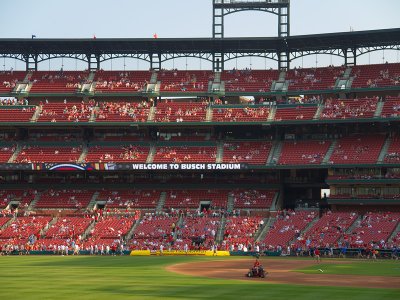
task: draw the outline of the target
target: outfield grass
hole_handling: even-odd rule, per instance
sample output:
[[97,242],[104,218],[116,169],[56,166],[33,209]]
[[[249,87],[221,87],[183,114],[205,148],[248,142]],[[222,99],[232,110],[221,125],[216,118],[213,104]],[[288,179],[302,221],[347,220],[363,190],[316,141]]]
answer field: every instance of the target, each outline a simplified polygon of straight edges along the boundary
[[24,257],[0,257],[0,299],[147,299],[206,299],[210,298],[219,299],[294,299],[298,300],[321,299],[325,300],[334,299],[375,299],[400,299],[400,289],[376,289],[333,287],[318,287],[287,285],[267,284],[257,281],[241,281],[185,276],[169,272],[164,269],[167,265],[184,262],[208,260],[217,258],[193,257],[93,257],[28,256]]
[[[311,266],[295,270],[298,272],[309,274],[317,274],[319,273],[318,269],[322,269],[325,274],[337,274],[358,275],[365,276],[363,275],[374,276],[381,276],[400,277],[400,262],[398,261],[381,260],[373,261],[366,261],[364,260],[360,261],[354,260],[352,261],[347,261],[343,264],[326,264],[322,263],[316,266]],[[399,289],[400,287],[400,278],[399,280]]]

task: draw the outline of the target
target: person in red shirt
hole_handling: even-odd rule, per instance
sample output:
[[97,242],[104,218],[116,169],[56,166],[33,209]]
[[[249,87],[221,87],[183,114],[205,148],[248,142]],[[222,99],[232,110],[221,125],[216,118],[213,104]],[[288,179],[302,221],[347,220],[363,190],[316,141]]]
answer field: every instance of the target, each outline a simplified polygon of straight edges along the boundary
[[318,263],[320,263],[320,252],[318,248],[317,247],[314,251],[314,256]]
[[255,274],[258,275],[259,273],[260,267],[261,265],[257,257],[255,263],[254,261],[253,269],[255,270]]

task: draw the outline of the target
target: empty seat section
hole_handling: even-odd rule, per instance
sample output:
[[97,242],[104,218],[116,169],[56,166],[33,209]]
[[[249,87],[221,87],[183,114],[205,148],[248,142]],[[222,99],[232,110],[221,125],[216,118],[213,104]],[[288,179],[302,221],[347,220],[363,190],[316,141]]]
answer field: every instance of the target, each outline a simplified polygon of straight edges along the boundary
[[271,85],[274,80],[278,80],[279,74],[279,70],[253,70],[249,69],[239,70],[235,69],[233,70],[223,71],[221,74],[221,81],[224,81],[225,85],[225,92],[269,92],[271,89]]
[[250,209],[268,209],[271,207],[273,199],[277,191],[271,190],[236,190],[229,193],[233,198],[234,204],[234,208],[245,209],[245,208]]
[[321,164],[331,144],[331,141],[284,141],[281,153],[279,158],[278,163],[284,165],[300,165],[317,164]]
[[5,146],[4,144],[0,146],[0,162],[5,163],[9,162],[8,161],[11,157],[16,149],[16,146],[12,144],[6,145]]
[[396,135],[398,136],[393,137],[387,150],[387,154],[385,156],[384,161],[387,163],[399,163],[400,161],[400,135]]
[[93,195],[94,191],[78,190],[48,190],[43,192],[35,206],[37,208],[52,208],[75,209],[85,209],[88,205]]
[[85,162],[146,162],[149,150],[149,147],[143,146],[139,146],[132,144],[128,144],[124,145],[114,146],[96,145],[93,145],[88,148],[88,152],[85,158]]
[[69,238],[74,239],[83,234],[93,220],[89,218],[77,217],[58,217],[57,221],[54,224],[50,225],[44,236],[46,239],[55,240],[65,239]]
[[10,221],[10,218],[8,217],[0,217],[0,228],[4,226],[6,223]]
[[21,200],[21,199],[25,193],[28,193],[21,190],[0,190],[0,209],[3,209],[7,207],[10,201],[17,201]]
[[4,109],[4,108],[0,109],[0,122],[30,122],[35,112],[36,108],[31,106],[27,107],[19,108],[7,108],[10,106],[6,106],[8,107]]
[[372,243],[379,243],[382,247],[386,248],[385,245],[389,237],[395,229],[400,219],[400,213],[393,213],[389,212],[385,213],[381,213],[369,212],[364,215],[362,219],[345,239],[345,240],[349,242],[351,246],[355,248],[360,247],[367,247]]
[[186,71],[170,70],[161,70],[158,75],[157,80],[161,82],[160,90],[163,92],[207,92],[208,88],[208,82],[213,80],[213,73],[210,71],[200,71],[190,70]]
[[89,73],[88,71],[34,71],[30,79],[33,84],[29,92],[32,93],[71,93],[76,91],[81,88],[81,85],[86,82],[88,77]]
[[252,141],[244,142],[246,141],[236,142],[230,142],[226,141],[223,146],[223,162],[228,163],[245,163],[259,165],[265,165],[270,152],[272,146],[272,142],[256,142]]
[[337,246],[337,242],[344,234],[349,227],[354,223],[358,216],[356,213],[346,212],[329,212],[321,217],[308,231],[304,233],[304,237],[301,241],[304,245],[308,239],[311,247],[325,247],[328,243],[328,245]]
[[278,105],[275,116],[275,121],[298,120],[312,120],[317,110],[317,106],[307,106],[299,105],[295,107],[286,108]]
[[171,208],[187,208],[200,209],[200,202],[210,204],[210,208],[225,208],[227,204],[227,191],[223,190],[170,190],[166,192],[166,198],[164,208],[170,209]]
[[386,118],[393,118],[400,117],[400,98],[398,97],[387,97],[384,103],[381,114],[381,117]]
[[22,149],[15,160],[15,162],[20,163],[35,163],[56,162],[60,163],[65,162],[77,162],[82,152],[82,146],[71,147],[57,146],[48,146],[28,145],[24,145]]
[[289,70],[286,74],[286,78],[289,82],[288,90],[320,90],[333,89],[335,85],[337,78],[343,74],[345,67],[326,67],[324,68],[311,68],[297,69]]
[[351,136],[345,137],[337,141],[336,146],[330,158],[330,163],[335,164],[359,164],[366,163],[375,164],[377,160],[384,143],[385,139],[385,135],[376,135],[372,134],[370,135],[361,135]]
[[261,243],[266,245],[264,247],[271,248],[275,248],[278,246],[285,247],[292,241],[299,236],[301,231],[305,229],[307,225],[315,219],[318,215],[317,211],[288,211],[286,214],[278,215],[273,225],[272,225],[265,238]]
[[97,201],[106,201],[106,208],[154,208],[157,206],[160,196],[160,191],[152,190],[118,190],[112,191],[108,190],[104,190],[100,192]]
[[17,83],[17,82],[21,81],[25,78],[26,72],[24,71],[1,71],[0,74],[0,93],[7,93],[12,91],[15,87]]
[[169,147],[167,146],[165,147],[157,147],[156,150],[153,161],[155,163],[215,163],[216,159],[216,146],[207,146],[203,147],[193,146],[173,146]]
[[358,65],[352,67],[352,71],[351,73],[353,77],[352,88],[371,88],[382,87],[395,86],[399,85],[400,67],[400,63],[388,63],[386,64]]

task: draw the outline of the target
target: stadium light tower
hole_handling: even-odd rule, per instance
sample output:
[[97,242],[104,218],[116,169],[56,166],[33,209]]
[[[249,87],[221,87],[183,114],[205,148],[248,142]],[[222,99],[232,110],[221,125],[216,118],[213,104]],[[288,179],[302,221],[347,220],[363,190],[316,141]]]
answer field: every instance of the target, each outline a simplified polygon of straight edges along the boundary
[[[213,0],[213,39],[224,39],[224,17],[227,15],[243,11],[260,11],[270,13],[278,16],[278,37],[284,38],[290,36],[290,0]],[[280,49],[277,54],[279,58],[279,69],[284,70],[289,69],[289,52]],[[220,71],[224,69],[224,53],[213,53],[213,71]]]

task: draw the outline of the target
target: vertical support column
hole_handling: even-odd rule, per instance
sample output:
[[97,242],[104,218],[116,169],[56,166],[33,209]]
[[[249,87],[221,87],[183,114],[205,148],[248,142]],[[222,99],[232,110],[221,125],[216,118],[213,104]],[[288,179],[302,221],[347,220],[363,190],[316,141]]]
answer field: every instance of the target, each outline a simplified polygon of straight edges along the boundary
[[160,71],[161,69],[161,54],[157,53],[151,53],[150,56],[150,69],[154,71]]
[[290,15],[290,11],[289,4],[288,6],[280,7],[279,6],[278,13],[278,36],[281,37],[288,37],[290,34],[290,21],[289,23],[290,18],[289,13]]
[[87,54],[86,57],[87,57],[88,65],[88,69],[91,73],[91,71],[95,71],[100,69],[100,55],[96,54]]
[[348,48],[343,50],[344,52],[345,62],[345,66],[352,66],[356,65],[356,48]]
[[213,38],[224,38],[224,9],[221,7],[216,7],[216,4],[224,4],[224,0],[214,0],[213,3]]
[[224,55],[225,54],[217,52],[219,53],[213,53],[213,72],[222,72],[224,69]]
[[37,71],[38,65],[38,55],[36,54],[28,54],[24,55],[26,66],[26,71]]
[[[224,8],[222,7],[216,7],[216,4],[224,4],[225,0],[213,0],[213,38],[216,39],[223,39],[224,37]],[[216,52],[214,53],[213,54],[213,72],[220,72],[224,70],[224,54],[220,52]]]
[[[283,7],[279,7],[278,12],[278,37],[283,38],[290,36],[290,12],[289,5]],[[278,53],[278,66],[279,70],[288,70],[290,66],[290,62],[289,53],[287,49],[284,52],[282,49],[282,51]],[[286,39],[284,39],[285,43],[284,47],[287,47],[287,44]]]

